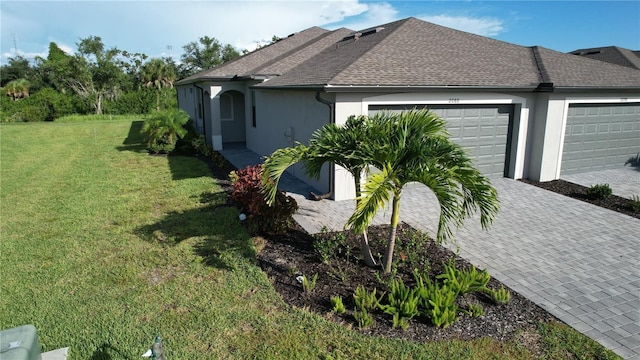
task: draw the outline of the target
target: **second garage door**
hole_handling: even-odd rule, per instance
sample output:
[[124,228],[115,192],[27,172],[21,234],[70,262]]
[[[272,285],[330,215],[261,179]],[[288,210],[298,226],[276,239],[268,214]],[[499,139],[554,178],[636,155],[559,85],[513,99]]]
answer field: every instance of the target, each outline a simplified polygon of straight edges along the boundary
[[640,104],[634,103],[621,105],[601,104],[571,104],[569,108],[565,133],[561,166],[561,174],[570,174],[591,171],[619,168],[625,166],[626,162],[640,152]]
[[[430,109],[447,121],[447,126],[453,141],[459,144],[468,151],[474,160],[476,167],[484,174],[491,177],[505,177],[509,162],[510,134],[510,125],[513,112],[513,105],[497,106],[493,105],[469,106],[452,106],[428,105]],[[424,105],[372,105],[368,107],[370,116],[380,111],[398,111],[428,107]]]

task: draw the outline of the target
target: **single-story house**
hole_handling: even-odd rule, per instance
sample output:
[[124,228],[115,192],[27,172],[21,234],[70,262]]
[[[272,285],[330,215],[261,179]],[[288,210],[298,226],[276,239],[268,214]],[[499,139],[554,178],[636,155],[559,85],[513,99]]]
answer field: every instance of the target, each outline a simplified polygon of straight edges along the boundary
[[[343,124],[350,115],[371,114],[384,110],[396,111],[416,107],[429,107],[446,119],[453,139],[469,150],[480,170],[492,177],[526,178],[543,181],[558,179],[564,174],[619,167],[640,151],[640,70],[585,57],[555,51],[537,46],[521,46],[440,26],[414,18],[408,18],[361,31],[342,28],[331,31],[315,27],[300,32],[212,69],[207,70],[176,82],[179,106],[188,112],[213,148],[219,150],[232,143],[238,143],[263,156],[297,141],[306,143],[316,129],[327,123]],[[305,178],[300,166],[294,166],[291,173],[336,200],[353,199],[354,191],[351,176],[341,167],[328,166],[319,180]]]

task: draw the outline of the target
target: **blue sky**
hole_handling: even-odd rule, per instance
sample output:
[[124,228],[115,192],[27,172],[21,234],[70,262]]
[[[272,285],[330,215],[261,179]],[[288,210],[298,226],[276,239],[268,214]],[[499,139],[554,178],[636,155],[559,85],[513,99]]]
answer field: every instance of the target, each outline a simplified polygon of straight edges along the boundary
[[73,53],[80,38],[99,35],[107,47],[114,47],[131,52],[142,52],[152,57],[171,56],[177,61],[185,44],[206,35],[243,49],[254,49],[257,43],[266,43],[274,35],[282,37],[312,26],[334,29],[342,26],[357,30],[408,17],[415,17],[438,24],[524,46],[537,45],[564,52],[582,48],[614,45],[640,51],[640,0],[616,1],[423,1],[306,0],[269,1],[130,1],[114,0],[92,1],[63,1],[1,0],[0,5],[0,62],[5,65],[8,57],[18,54],[31,59],[37,56],[46,56],[49,42],[55,42],[67,52]]

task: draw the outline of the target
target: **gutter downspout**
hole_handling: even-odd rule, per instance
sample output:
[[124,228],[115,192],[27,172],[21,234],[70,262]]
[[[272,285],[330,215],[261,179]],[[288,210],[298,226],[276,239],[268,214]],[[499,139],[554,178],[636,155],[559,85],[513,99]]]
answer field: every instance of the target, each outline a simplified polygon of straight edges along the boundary
[[[320,200],[334,195],[335,179],[335,165],[330,163],[329,170],[329,193],[321,195],[318,195],[311,193],[312,198],[315,200]],[[335,102],[330,101],[322,98],[319,91],[317,91],[315,97],[317,101],[328,106],[330,114],[329,115],[329,123],[334,124],[335,122]]]
[[[203,128],[203,134],[205,138],[205,143],[207,142],[206,129],[206,123],[204,107],[205,106],[204,95],[205,92],[203,88],[199,86],[196,82],[193,83],[194,87],[195,87],[201,90],[201,99],[200,99],[202,104]],[[212,146],[213,148],[213,144],[211,144]]]

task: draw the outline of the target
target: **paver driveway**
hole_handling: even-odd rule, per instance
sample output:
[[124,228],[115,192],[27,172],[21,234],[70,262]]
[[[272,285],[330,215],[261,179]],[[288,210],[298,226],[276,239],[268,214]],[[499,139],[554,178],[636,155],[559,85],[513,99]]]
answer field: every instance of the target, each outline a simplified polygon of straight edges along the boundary
[[[510,179],[494,179],[493,183],[500,195],[501,211],[489,232],[481,231],[478,219],[468,219],[465,227],[458,230],[456,236],[461,255],[479,267],[487,269],[491,275],[548,311],[566,323],[628,359],[640,359],[640,220]],[[309,233],[318,233],[325,225],[328,229],[340,230],[353,211],[354,201],[309,201],[304,198],[308,190],[290,177],[282,184],[298,202],[300,209],[294,217]],[[437,223],[439,209],[434,196],[423,185],[409,185],[403,193],[400,218],[414,227],[433,234]],[[228,157],[235,166],[242,167],[260,161],[249,153]],[[373,223],[388,223],[389,214],[378,213]]]
[[613,194],[626,198],[631,198],[633,195],[640,196],[640,167],[636,166],[627,166],[616,169],[606,170],[566,175],[561,176],[561,179],[587,187],[599,184],[609,184],[613,191]]

